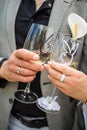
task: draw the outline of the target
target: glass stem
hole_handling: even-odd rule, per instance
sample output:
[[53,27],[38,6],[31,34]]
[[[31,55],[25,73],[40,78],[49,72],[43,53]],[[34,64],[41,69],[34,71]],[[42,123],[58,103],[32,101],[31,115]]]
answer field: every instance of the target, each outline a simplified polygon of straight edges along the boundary
[[56,90],[56,87],[54,87],[52,92],[51,97],[53,97]]
[[24,91],[26,93],[30,93],[30,82],[28,82]]

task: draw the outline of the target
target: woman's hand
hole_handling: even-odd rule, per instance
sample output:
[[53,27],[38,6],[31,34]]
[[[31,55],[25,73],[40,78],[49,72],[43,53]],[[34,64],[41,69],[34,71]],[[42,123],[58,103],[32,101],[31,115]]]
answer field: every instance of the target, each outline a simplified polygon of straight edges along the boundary
[[25,49],[21,49],[14,51],[7,61],[5,61],[2,65],[0,69],[0,77],[12,82],[19,81],[23,82],[27,82],[31,81],[35,78],[36,74],[38,71],[42,71],[43,70],[43,66],[39,63],[38,64],[39,58],[39,56],[35,53]]
[[[50,62],[46,65],[45,66],[45,67],[49,74],[48,76],[52,83],[57,86],[57,88],[67,95],[79,100],[85,102],[87,101],[87,75],[82,72],[75,69],[67,66],[68,65],[61,64],[54,62]],[[63,81],[60,80],[62,75],[63,73],[65,76]]]

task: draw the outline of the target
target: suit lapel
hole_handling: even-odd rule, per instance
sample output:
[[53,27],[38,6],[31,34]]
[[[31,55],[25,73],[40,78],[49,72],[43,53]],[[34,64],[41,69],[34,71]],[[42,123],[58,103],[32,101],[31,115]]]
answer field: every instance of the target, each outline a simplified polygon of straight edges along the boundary
[[18,9],[21,2],[21,0],[8,0],[8,2],[6,6],[6,10],[7,8],[6,13],[6,25],[8,40],[8,42],[11,52],[15,50],[16,49],[15,38],[15,20]]
[[73,0],[64,0],[66,1],[60,0],[55,0],[52,11],[51,16],[49,22],[49,26],[52,26],[54,29],[55,33],[58,32],[59,28],[60,28],[61,24],[64,19],[67,12],[66,11],[70,9],[68,9],[71,4]]

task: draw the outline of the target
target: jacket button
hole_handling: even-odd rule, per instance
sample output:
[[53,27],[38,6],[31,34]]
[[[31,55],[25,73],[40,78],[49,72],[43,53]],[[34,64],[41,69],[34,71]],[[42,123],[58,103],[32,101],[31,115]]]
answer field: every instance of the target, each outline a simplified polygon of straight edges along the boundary
[[9,100],[10,105],[11,104],[13,104],[13,100],[14,101],[11,97]]

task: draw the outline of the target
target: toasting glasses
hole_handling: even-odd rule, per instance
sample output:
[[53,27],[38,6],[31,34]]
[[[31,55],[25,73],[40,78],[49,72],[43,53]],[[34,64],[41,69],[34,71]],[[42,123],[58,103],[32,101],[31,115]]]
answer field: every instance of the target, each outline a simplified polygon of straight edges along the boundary
[[[78,63],[78,59],[79,53],[81,49],[81,46],[79,50],[79,43],[71,38],[71,37],[63,35],[59,35],[59,40],[57,36],[56,39],[58,39],[58,41],[59,42],[55,42],[53,28],[50,28],[46,26],[34,23],[33,23],[29,31],[26,39],[24,44],[24,48],[25,48],[32,51],[36,53],[40,56],[40,64],[45,64],[49,61],[54,61],[72,66],[75,68],[77,67]],[[18,101],[23,103],[28,104],[36,103],[38,107],[38,108],[47,113],[54,114],[60,110],[60,106],[56,100],[57,98],[57,96],[54,96],[54,95],[56,88],[57,87],[54,87],[51,95],[47,95],[47,97],[44,97],[38,98],[38,95],[34,94],[36,93],[31,92],[30,87],[30,83],[27,83],[25,90],[19,90],[15,92],[15,97]]]

